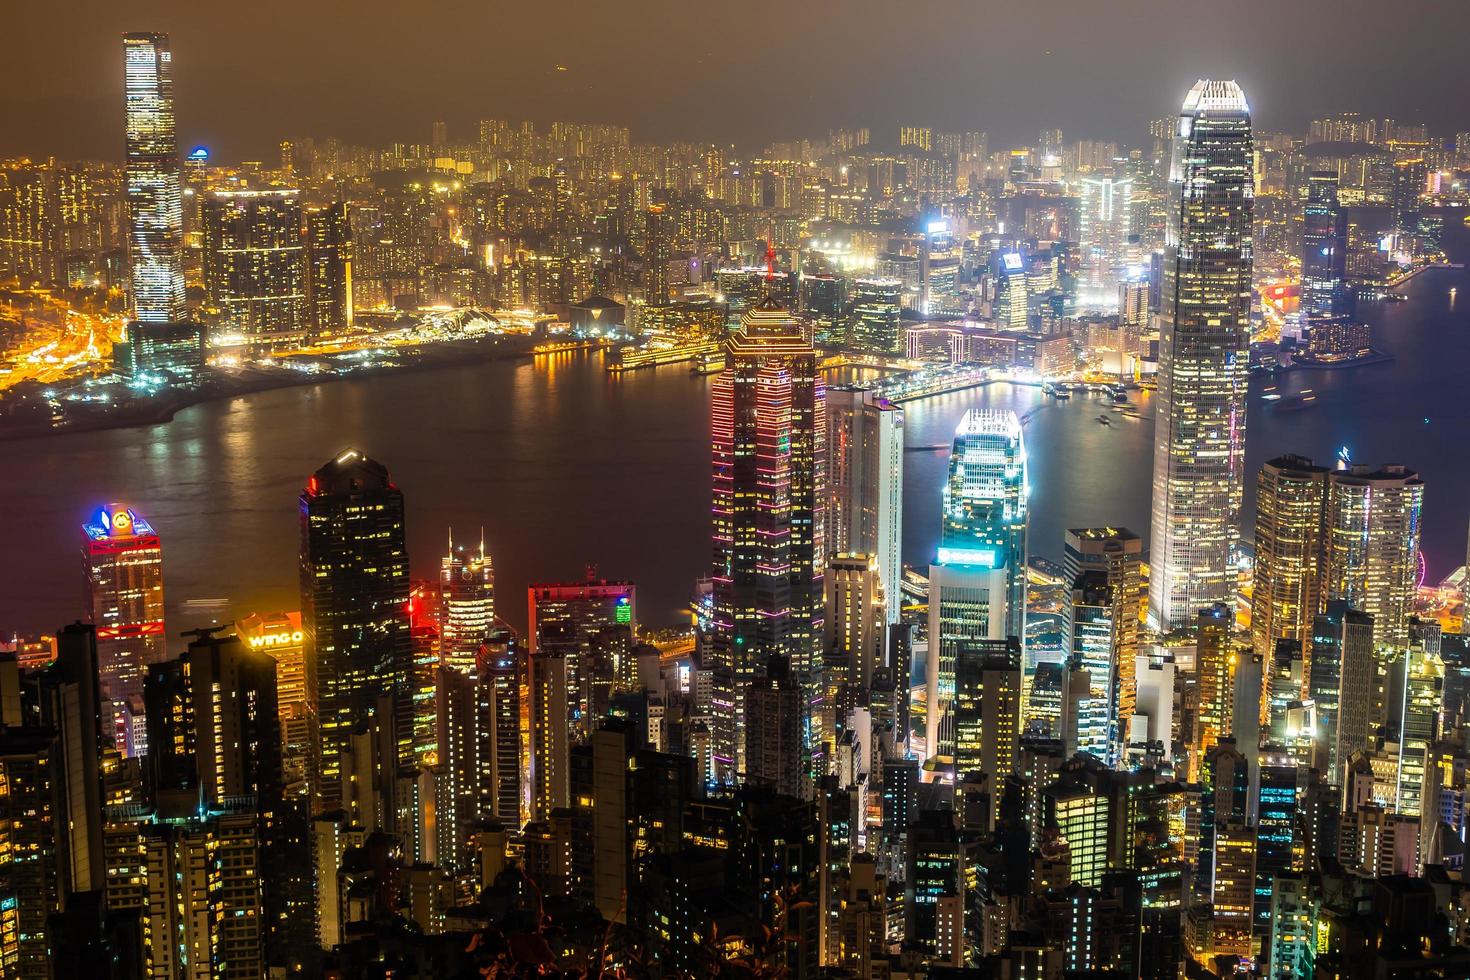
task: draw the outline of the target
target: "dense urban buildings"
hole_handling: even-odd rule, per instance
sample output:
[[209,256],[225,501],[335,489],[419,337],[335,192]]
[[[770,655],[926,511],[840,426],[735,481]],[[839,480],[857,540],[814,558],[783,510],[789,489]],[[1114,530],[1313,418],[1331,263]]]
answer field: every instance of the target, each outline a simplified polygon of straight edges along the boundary
[[[1345,112],[1281,133],[1256,128],[1239,85],[1201,80],[1172,119],[1137,106],[1135,133],[943,129],[924,113],[756,145],[641,141],[621,125],[460,117],[453,101],[390,147],[281,132],[254,162],[231,146],[180,152],[170,39],[140,32],[124,38],[126,141],[112,160],[0,160],[0,430],[91,499],[131,498],[67,517],[50,540],[70,575],[11,602],[0,643],[0,977],[443,977],[1146,978],[1469,977],[1470,570],[1457,567],[1467,536],[1451,517],[1464,409],[1437,409],[1391,443],[1328,410],[1295,427],[1286,413],[1312,409],[1314,384],[1391,415],[1426,392],[1375,396],[1361,365],[1388,363],[1371,332],[1432,335],[1435,357],[1454,359],[1459,218],[1470,201],[1470,135]],[[76,429],[158,420],[217,398],[231,480],[284,459],[286,478],[227,516],[196,476],[210,430],[187,415],[187,454],[146,427],[105,437],[172,469],[169,485],[140,488]],[[303,384],[308,450],[255,422],[253,389]],[[282,567],[248,569],[238,534],[272,520]],[[13,517],[40,525],[60,486],[12,482]],[[637,415],[655,383],[684,391],[689,418]],[[594,407],[552,381],[584,369],[609,396]],[[454,411],[456,383],[487,394],[480,412]],[[48,563],[18,546],[10,564],[40,579]],[[31,622],[53,590],[65,619]],[[348,422],[315,408],[345,390]],[[1353,461],[1357,446],[1391,453],[1380,466]],[[510,483],[533,488],[515,507],[496,493]],[[189,535],[193,507],[221,530]]]

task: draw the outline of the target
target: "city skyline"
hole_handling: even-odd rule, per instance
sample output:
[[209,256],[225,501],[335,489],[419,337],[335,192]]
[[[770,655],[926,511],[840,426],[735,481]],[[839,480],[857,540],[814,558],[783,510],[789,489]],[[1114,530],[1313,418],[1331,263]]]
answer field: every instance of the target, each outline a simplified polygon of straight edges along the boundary
[[[5,608],[23,627],[0,637],[0,975],[21,979],[316,980],[493,976],[934,980],[948,976],[1391,979],[1470,974],[1470,563],[1463,368],[1470,354],[1470,130],[1437,137],[1429,113],[1380,117],[1365,98],[1278,133],[1261,128],[1252,88],[1198,49],[1233,39],[1243,10],[1201,10],[1187,34],[1121,0],[1087,42],[1110,55],[1147,34],[1163,62],[1190,59],[1172,114],[1125,107],[1148,137],[1041,124],[1018,144],[933,118],[844,127],[764,148],[638,142],[628,126],[479,116],[467,141],[446,111],[419,141],[375,147],[288,135],[258,164],[178,143],[179,97],[212,92],[168,33],[122,33],[126,161],[0,158],[0,445],[12,514]],[[816,26],[798,9],[750,46],[749,72],[799,48],[804,68],[863,55],[856,5]],[[1060,0],[978,19],[1010,43],[984,70],[1025,59],[1031,35],[1084,37],[1093,10]],[[594,51],[575,40],[609,13],[586,13],[558,35],[518,8],[498,26],[560,38],[556,76],[637,52],[619,10]],[[724,77],[678,41],[699,16],[645,37],[676,47],[617,76],[625,84],[694,57],[688,98]],[[255,64],[319,109],[289,56],[315,19],[305,10]],[[1276,20],[1319,43],[1343,33],[1342,16],[1305,4]],[[408,29],[382,76],[425,82]],[[335,46],[306,67],[337,66],[362,18],[333,21]],[[57,543],[47,529],[79,491],[93,502]],[[749,101],[706,99],[736,141]],[[1069,82],[1060,72],[1016,106],[1032,113]],[[953,69],[953,29],[925,64]],[[524,43],[484,77],[539,55]],[[880,114],[886,101],[857,86],[846,94]],[[1414,32],[1368,46],[1386,59]],[[1148,65],[1150,103],[1170,72]]]
[[[180,136],[191,145],[207,145],[223,160],[269,159],[279,139],[313,137],[367,144],[428,140],[432,122],[447,119],[457,139],[469,140],[479,118],[502,116],[629,125],[641,140],[737,143],[743,148],[819,134],[833,127],[921,125],[990,131],[997,140],[1023,142],[1041,125],[1141,140],[1147,120],[1169,113],[1172,101],[1162,94],[1201,77],[1234,77],[1253,93],[1261,129],[1290,130],[1350,103],[1369,115],[1421,118],[1445,136],[1469,128],[1451,40],[1470,13],[1416,0],[1400,21],[1410,29],[1387,38],[1358,29],[1379,11],[1371,0],[1281,6],[1258,0],[1225,8],[1134,0],[1109,7],[1063,0],[1042,15],[932,0],[927,17],[890,19],[878,3],[748,7],[737,20],[734,47],[747,57],[729,59],[725,44],[713,43],[704,20],[665,0],[640,5],[660,32],[642,32],[613,8],[591,5],[565,20],[531,8],[516,11],[522,37],[565,39],[561,44],[511,42],[484,59],[482,40],[504,32],[488,11],[461,9],[395,25],[401,72],[382,73],[354,55],[381,41],[381,19],[365,9],[346,19],[295,6],[220,31],[216,14],[164,0],[61,23],[53,7],[16,10],[19,35],[38,38],[0,68],[0,93],[0,109],[16,123],[0,135],[0,153],[110,159],[123,139],[113,110],[115,35],[140,28],[169,32],[179,50]],[[857,68],[883,62],[885,54],[920,59],[924,69],[884,75]],[[1146,50],[1148,59],[1097,59],[1095,51],[1110,46]],[[832,38],[824,53],[795,43],[811,31]],[[759,106],[773,99],[790,107],[779,126]],[[1379,82],[1412,71],[1416,85],[1397,91]],[[269,39],[236,44],[269,22]],[[1304,31],[1315,37],[1312,46],[1293,42]],[[940,32],[926,29],[948,18],[955,23]],[[464,29],[445,29],[458,16]]]

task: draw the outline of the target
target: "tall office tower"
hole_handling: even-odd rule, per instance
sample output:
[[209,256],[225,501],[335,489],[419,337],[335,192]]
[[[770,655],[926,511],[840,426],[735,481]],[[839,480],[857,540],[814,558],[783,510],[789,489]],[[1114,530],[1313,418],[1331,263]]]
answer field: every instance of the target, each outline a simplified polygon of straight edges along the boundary
[[175,773],[174,784],[190,790],[192,797],[210,811],[234,809],[243,798],[261,815],[263,824],[279,804],[283,793],[280,723],[277,699],[277,663],[268,653],[250,648],[236,636],[220,637],[206,632],[197,637],[177,660],[152,665],[145,684],[151,767]]
[[567,656],[558,650],[532,654],[526,660],[529,731],[529,753],[526,760],[530,797],[530,818],[539,821],[549,820],[553,810],[567,806],[569,801],[569,756],[571,737],[569,721],[570,706],[569,677],[571,670]]
[[523,822],[522,790],[525,753],[523,749],[521,721],[521,693],[525,667],[524,652],[512,631],[500,626],[490,634],[482,648],[476,674],[480,687],[480,704],[484,717],[481,727],[481,792],[493,816],[508,827],[519,828]]
[[799,681],[792,676],[789,661],[775,655],[768,660],[765,670],[752,680],[745,695],[745,782],[752,785],[765,786],[785,795],[801,799],[811,796],[803,760],[804,696]]
[[1403,699],[1393,714],[1399,718],[1399,749],[1397,788],[1394,808],[1400,815],[1422,818],[1426,768],[1430,749],[1440,737],[1440,711],[1442,707],[1445,669],[1440,653],[1441,636],[1438,624],[1411,622],[1409,644],[1393,668],[1402,671],[1402,681],[1392,687]]
[[1338,196],[1338,175],[1334,171],[1312,173],[1309,179],[1308,196],[1303,208],[1299,317],[1314,354],[1334,354],[1334,338],[1340,335],[1348,320],[1348,296],[1346,280],[1346,263],[1348,247],[1346,216],[1340,206]]
[[308,311],[307,322],[312,336],[319,337],[332,334],[354,324],[353,285],[354,250],[347,203],[340,202],[329,206],[308,208],[306,212],[306,280]]
[[[82,551],[91,621],[96,625],[100,676],[104,697],[128,709],[120,717],[130,714],[141,719],[142,683],[148,665],[164,658],[165,638],[162,562],[160,538],[145,519],[124,504],[114,503],[100,509],[82,529]],[[142,754],[146,746],[134,745],[132,729],[116,732],[119,747],[130,754]]]
[[803,274],[800,279],[799,295],[801,314],[812,323],[815,342],[821,344],[843,344],[848,342],[845,324],[845,290],[846,280],[841,276]]
[[1024,642],[1026,583],[1027,472],[1026,453],[1019,420],[1013,412],[970,409],[958,425],[943,497],[941,539],[930,573],[929,648],[926,669],[926,740],[928,756],[954,756],[955,742],[952,702],[955,695],[955,664],[960,651],[973,640],[1016,638]]
[[1071,705],[1069,733],[1075,728],[1075,750],[1090,754],[1106,764],[1113,764],[1121,758],[1127,736],[1126,727],[1136,702],[1135,651],[1129,654],[1126,672],[1128,711],[1121,711],[1125,682],[1124,662],[1114,644],[1121,627],[1117,616],[1132,613],[1136,621],[1137,604],[1126,610],[1115,599],[1105,571],[1083,571],[1072,583],[1067,604],[1070,627],[1070,665],[1087,673],[1086,690],[1076,704]]
[[1237,540],[1243,495],[1245,419],[1252,277],[1252,215],[1253,195],[1251,118],[1244,94],[1234,82],[1201,81],[1189,92],[1179,118],[1171,171],[1171,192],[1174,199],[1164,257],[1152,504],[1150,617],[1161,631],[1190,623],[1199,609],[1232,599],[1236,577],[1230,555]]
[[1375,470],[1368,466],[1356,465],[1330,473],[1325,554],[1323,601],[1339,599],[1374,618],[1375,643],[1402,646],[1407,643],[1407,620],[1412,611],[1419,571],[1420,520],[1425,485],[1416,472],[1399,465],[1387,465]]
[[1232,724],[1234,691],[1232,637],[1235,619],[1229,607],[1220,602],[1197,613],[1196,648],[1196,672],[1199,688],[1199,714],[1197,744],[1198,759],[1203,759],[1215,745],[1230,732]]
[[566,658],[568,722],[583,736],[594,731],[608,711],[614,692],[636,689],[637,670],[632,651],[637,629],[636,587],[630,582],[597,580],[594,569],[589,569],[587,582],[571,584],[532,584],[528,589],[528,635],[531,659],[550,654]]
[[1308,695],[1315,703],[1320,744],[1317,751],[1318,766],[1327,781],[1343,786],[1346,764],[1353,754],[1368,750],[1372,731],[1371,715],[1377,668],[1373,645],[1372,618],[1350,609],[1344,601],[1333,601],[1314,618],[1312,632],[1312,657],[1309,669]]
[[669,266],[671,255],[671,240],[676,220],[674,215],[666,213],[666,207],[662,204],[654,204],[645,211],[645,239],[643,251],[644,267],[644,290],[647,303],[655,306],[668,304],[670,298]]
[[826,522],[828,554],[853,553],[875,556],[889,625],[899,622],[901,608],[902,557],[901,553],[904,458],[904,410],[869,391],[843,387],[828,390],[826,422],[828,504]]
[[99,693],[100,661],[96,627],[76,622],[57,632],[55,661],[40,673],[40,723],[55,732],[57,751],[52,762],[56,804],[58,886],[62,895],[103,889],[106,882],[103,839],[104,799],[102,773],[103,743],[113,733],[105,731],[101,698]]
[[994,786],[1002,786],[1015,769],[1022,722],[1022,671],[1020,642],[1013,637],[1005,640],[973,640],[962,644],[956,655],[954,700],[952,706],[955,749],[954,760],[956,779],[972,773],[986,773]]
[[1091,303],[1107,303],[1117,295],[1117,285],[1124,277],[1128,261],[1128,248],[1133,208],[1133,178],[1108,175],[1093,175],[1081,179],[1078,212],[1084,301]]
[[853,281],[848,318],[847,344],[858,350],[880,353],[896,354],[901,351],[900,313],[903,284],[901,280],[890,278],[864,278]]
[[[713,622],[708,667],[732,672],[736,725],[743,723],[741,701],[758,667],[774,656],[787,657],[796,677],[805,678],[816,664],[823,625],[826,488],[826,428],[825,387],[817,368],[817,357],[805,327],[768,295],[746,312],[738,329],[727,339],[727,368],[714,380],[711,406],[713,498]],[[733,745],[722,747],[743,755],[744,738],[735,730]]]
[[227,329],[243,334],[251,344],[267,346],[301,342],[308,330],[307,277],[299,191],[292,189],[217,191],[207,197],[203,205],[204,239],[204,278],[209,304],[217,310]]
[[1408,252],[1407,238],[1412,235],[1417,225],[1422,196],[1426,190],[1428,170],[1423,157],[1394,160],[1391,190],[1391,203],[1393,219],[1393,229],[1399,250]]
[[315,792],[318,811],[330,811],[342,803],[342,754],[349,750],[352,734],[371,719],[381,695],[391,695],[394,732],[400,761],[412,763],[413,705],[410,687],[413,676],[413,649],[408,608],[410,595],[402,492],[390,481],[387,467],[349,448],[321,467],[309,480],[300,497],[300,570],[303,628],[310,653],[307,682],[317,707],[320,741]]
[[1255,559],[1251,609],[1252,646],[1257,655],[1270,655],[1279,639],[1299,640],[1309,659],[1313,618],[1319,610],[1325,510],[1328,494],[1328,470],[1301,456],[1285,455],[1264,463],[1257,480],[1257,511],[1255,527]]
[[1300,814],[1299,781],[1304,772],[1289,755],[1273,745],[1261,749],[1258,776],[1256,834],[1256,883],[1253,914],[1253,934],[1257,939],[1271,935],[1270,905],[1271,879],[1282,871],[1301,870],[1299,863],[1303,842],[1298,825]]
[[888,629],[887,617],[875,559],[872,555],[839,553],[828,562],[826,577],[827,598],[825,616],[826,637],[823,643],[823,660],[826,668],[830,692],[836,686],[850,687],[859,692],[860,704],[867,704],[866,692],[871,689],[874,672],[886,665],[884,650]]
[[179,158],[175,130],[171,53],[167,35],[150,33],[124,34],[126,110],[126,175],[129,207],[134,319],[146,324],[174,324],[187,318],[183,264],[182,166]]
[[[1106,614],[1111,634],[1108,639],[1112,659],[1114,719],[1120,726],[1113,733],[1121,740],[1126,734],[1126,723],[1132,714],[1136,691],[1135,664],[1144,595],[1142,572],[1142,538],[1125,528],[1068,528],[1064,538],[1063,581],[1073,587],[1085,572],[1099,572],[1104,574],[1110,608]],[[1063,608],[1065,636],[1076,637],[1071,603],[1066,603]]]
[[495,625],[494,583],[493,562],[484,549],[483,530],[478,550],[468,550],[463,543],[456,546],[451,536],[448,552],[441,561],[439,586],[441,663],[464,674],[474,675],[480,650]]

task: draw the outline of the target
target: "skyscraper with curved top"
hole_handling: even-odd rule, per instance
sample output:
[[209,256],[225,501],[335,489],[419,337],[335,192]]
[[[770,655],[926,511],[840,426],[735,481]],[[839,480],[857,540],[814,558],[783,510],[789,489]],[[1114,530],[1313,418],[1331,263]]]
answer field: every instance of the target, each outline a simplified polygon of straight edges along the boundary
[[1187,94],[1175,133],[1171,178],[1172,202],[1163,264],[1152,508],[1150,618],[1160,630],[1188,624],[1200,609],[1230,600],[1235,588],[1230,553],[1238,538],[1242,501],[1252,262],[1252,217],[1253,195],[1251,114],[1243,92],[1234,81],[1200,81]]
[[954,726],[952,712],[955,688],[955,667],[960,651],[981,641],[1024,637],[1026,595],[1027,459],[1020,421],[1014,412],[971,409],[958,425],[943,497],[941,538],[929,582],[929,651],[926,669],[927,724],[926,749],[929,756],[954,756]]

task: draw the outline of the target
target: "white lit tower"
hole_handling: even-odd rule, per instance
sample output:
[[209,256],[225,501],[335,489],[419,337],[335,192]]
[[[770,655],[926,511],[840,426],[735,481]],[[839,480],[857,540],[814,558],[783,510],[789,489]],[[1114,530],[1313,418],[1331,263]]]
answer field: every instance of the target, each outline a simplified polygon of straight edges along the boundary
[[1162,630],[1192,622],[1199,609],[1230,600],[1235,588],[1230,554],[1238,539],[1242,502],[1252,260],[1252,213],[1253,191],[1251,116],[1243,92],[1234,81],[1201,81],[1189,91],[1177,124],[1171,173],[1171,213],[1163,264],[1152,509],[1150,619]]

